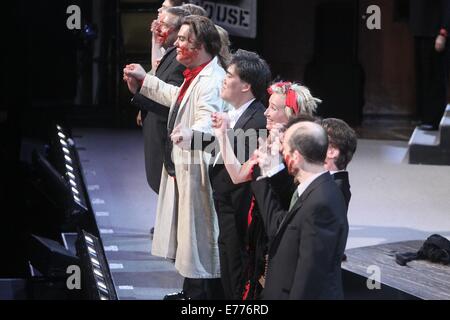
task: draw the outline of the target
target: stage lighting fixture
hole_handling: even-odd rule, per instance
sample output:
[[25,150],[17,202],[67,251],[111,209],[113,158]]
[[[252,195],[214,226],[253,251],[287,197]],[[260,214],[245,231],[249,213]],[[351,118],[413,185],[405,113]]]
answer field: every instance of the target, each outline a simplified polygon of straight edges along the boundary
[[65,160],[69,163],[72,164],[73,162],[71,158],[69,157],[71,156],[65,155],[64,156]]
[[84,277],[83,278],[83,284],[89,299],[98,300],[116,300],[117,296],[115,290],[108,265],[104,254],[103,247],[98,238],[89,233],[84,230],[82,230],[79,234],[77,245],[77,251],[78,255],[81,259]]
[[57,208],[64,209],[69,205],[70,199],[70,192],[68,184],[65,180],[60,174],[47,160],[44,156],[35,150],[34,150],[32,154],[32,159],[33,163],[36,173],[37,178],[36,183],[38,184],[39,188],[46,196],[49,199],[55,204]]
[[86,193],[84,186],[84,182],[81,171],[81,167],[75,146],[75,142],[70,137],[69,133],[67,133],[61,125],[56,125],[57,130],[54,137],[58,141],[59,139],[60,145],[56,144],[54,146],[53,155],[53,159],[61,169],[63,175],[70,186],[73,200],[83,208],[87,210],[88,204]]
[[65,179],[49,162],[44,156],[35,150],[33,153],[33,163],[37,173],[39,189],[55,204],[57,208],[65,211],[66,218],[77,215],[87,213],[87,208],[85,203],[82,199],[82,195],[74,179],[72,181]]
[[59,130],[58,135],[59,137],[63,139],[66,139],[66,136],[60,131]]
[[30,264],[46,277],[57,278],[67,278],[67,267],[74,265],[80,266],[80,260],[76,255],[72,253],[59,243],[53,240],[34,235],[32,235],[29,244],[29,254]]

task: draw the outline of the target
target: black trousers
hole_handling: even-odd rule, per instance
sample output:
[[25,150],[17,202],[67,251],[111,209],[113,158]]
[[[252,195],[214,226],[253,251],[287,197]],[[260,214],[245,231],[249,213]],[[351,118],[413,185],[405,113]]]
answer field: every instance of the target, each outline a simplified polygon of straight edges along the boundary
[[439,125],[447,104],[447,97],[449,73],[448,71],[450,58],[449,51],[450,43],[447,41],[445,52],[438,53],[435,49],[435,38],[429,37],[415,37],[416,67],[416,94],[418,113],[420,119],[423,123],[430,124],[436,127]]
[[219,278],[209,279],[201,279],[185,278],[183,285],[183,290],[190,299],[195,300],[223,300],[224,296],[221,281]]
[[238,223],[235,211],[229,202],[215,199],[214,201],[216,211],[218,216],[219,232],[218,242],[219,250],[221,277],[225,298],[226,300],[242,300],[245,259],[245,250],[244,237],[239,230]]

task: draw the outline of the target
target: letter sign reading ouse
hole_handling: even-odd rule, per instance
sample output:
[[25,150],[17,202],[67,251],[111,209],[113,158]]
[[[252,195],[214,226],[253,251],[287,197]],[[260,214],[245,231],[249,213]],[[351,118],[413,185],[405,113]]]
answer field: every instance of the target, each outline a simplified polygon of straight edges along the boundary
[[191,1],[191,2],[202,6],[207,11],[209,18],[211,18],[214,23],[223,27],[232,35],[250,38],[255,38],[257,33],[257,0],[239,0],[229,1],[224,0],[220,1]]

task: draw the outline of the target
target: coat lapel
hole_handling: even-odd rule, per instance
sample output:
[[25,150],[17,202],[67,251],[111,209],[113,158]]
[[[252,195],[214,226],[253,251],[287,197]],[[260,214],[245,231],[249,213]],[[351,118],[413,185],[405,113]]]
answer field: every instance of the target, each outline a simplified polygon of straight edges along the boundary
[[155,72],[155,74],[159,74],[163,73],[168,69],[171,64],[172,63],[177,61],[174,61],[175,57],[171,57],[175,54],[176,54],[176,48],[174,47],[170,48],[169,48],[166,53],[162,58]]
[[251,119],[256,112],[257,110],[258,103],[255,99],[247,109],[241,116],[236,123],[234,127],[234,129],[242,129],[246,126],[247,122]]
[[176,121],[178,124],[178,120],[184,112],[184,107],[193,89],[196,85],[200,78],[201,77],[206,75],[210,75],[217,64],[217,57],[215,57],[198,75],[194,78],[186,91],[186,92],[180,104],[180,106]]

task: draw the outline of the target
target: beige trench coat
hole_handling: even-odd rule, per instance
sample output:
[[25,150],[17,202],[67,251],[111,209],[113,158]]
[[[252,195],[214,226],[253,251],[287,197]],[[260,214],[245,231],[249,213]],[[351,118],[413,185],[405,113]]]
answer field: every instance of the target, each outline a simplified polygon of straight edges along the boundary
[[[217,218],[212,198],[212,191],[208,174],[208,166],[210,155],[201,151],[186,151],[174,145],[172,155],[175,166],[177,190],[173,178],[169,176],[163,166],[158,202],[152,249],[152,254],[158,256],[175,260],[175,267],[182,276],[190,278],[220,278],[219,256],[217,240],[219,232]],[[220,90],[225,73],[215,57],[191,83],[181,103],[179,112],[175,122],[175,126],[180,123],[195,130],[213,134],[211,124],[211,113],[227,111],[229,106],[220,98]],[[147,75],[141,89],[142,94],[163,105],[170,106],[171,112],[178,96],[179,88],[165,83],[155,77]]]

